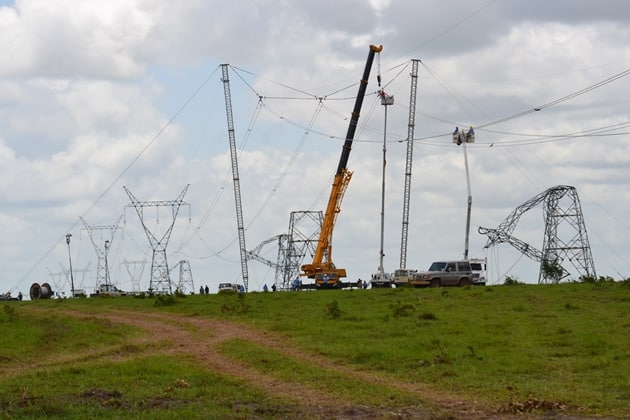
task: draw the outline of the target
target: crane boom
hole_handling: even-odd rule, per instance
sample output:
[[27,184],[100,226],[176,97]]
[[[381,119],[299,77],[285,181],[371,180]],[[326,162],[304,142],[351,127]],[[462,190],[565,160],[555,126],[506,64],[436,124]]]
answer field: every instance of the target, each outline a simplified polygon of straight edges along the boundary
[[331,191],[323,221],[317,246],[315,250],[312,263],[301,266],[304,276],[315,279],[317,287],[330,288],[341,287],[341,278],[346,277],[346,270],[342,268],[336,268],[332,260],[332,236],[336,218],[340,210],[341,201],[353,174],[347,168],[348,161],[362,105],[366,90],[371,69],[375,54],[381,52],[382,46],[370,45],[368,56],[351,117]]

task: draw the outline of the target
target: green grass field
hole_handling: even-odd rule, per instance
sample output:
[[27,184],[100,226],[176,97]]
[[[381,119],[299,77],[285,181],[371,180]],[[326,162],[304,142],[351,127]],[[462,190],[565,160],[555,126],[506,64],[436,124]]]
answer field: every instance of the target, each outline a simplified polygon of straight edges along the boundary
[[0,418],[248,418],[411,417],[454,418],[500,416],[574,416],[582,418],[630,418],[630,282],[612,282],[427,289],[390,289],[260,293],[154,298],[127,297],[4,302],[0,317]]

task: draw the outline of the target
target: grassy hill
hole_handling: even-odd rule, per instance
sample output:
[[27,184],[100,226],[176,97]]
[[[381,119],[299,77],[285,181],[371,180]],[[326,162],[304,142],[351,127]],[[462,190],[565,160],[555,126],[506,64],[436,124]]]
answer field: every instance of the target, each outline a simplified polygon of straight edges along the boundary
[[630,418],[630,282],[614,282],[428,289],[389,289],[148,297],[127,297],[3,302],[0,314],[0,418],[149,418],[488,418],[556,416]]

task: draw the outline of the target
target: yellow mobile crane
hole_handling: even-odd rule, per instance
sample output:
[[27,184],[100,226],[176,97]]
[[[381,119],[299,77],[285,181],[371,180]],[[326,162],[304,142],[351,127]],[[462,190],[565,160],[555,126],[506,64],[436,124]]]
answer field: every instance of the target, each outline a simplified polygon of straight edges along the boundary
[[[332,236],[336,218],[340,210],[341,201],[353,174],[347,168],[347,164],[362,105],[366,90],[371,69],[375,54],[381,52],[382,46],[370,45],[369,53],[359,88],[338,166],[334,179],[331,192],[324,217],[317,245],[314,254],[312,263],[301,265],[302,275],[315,280],[315,288],[342,288],[345,284],[340,280],[346,276],[346,268],[337,268],[332,261]],[[378,83],[380,88],[380,75],[378,75]]]

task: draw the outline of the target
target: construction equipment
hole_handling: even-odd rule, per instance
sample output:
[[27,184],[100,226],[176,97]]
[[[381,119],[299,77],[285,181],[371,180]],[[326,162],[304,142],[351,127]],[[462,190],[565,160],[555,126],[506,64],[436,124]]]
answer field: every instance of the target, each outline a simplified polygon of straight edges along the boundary
[[457,126],[452,136],[453,142],[459,146],[463,144],[465,166],[468,192],[467,207],[466,234],[465,235],[464,260],[468,260],[469,244],[469,237],[471,214],[472,200],[472,196],[470,184],[470,180],[466,144],[469,143],[474,143],[475,137],[474,130],[471,126],[467,132],[462,131],[461,132]]
[[[356,99],[336,173],[333,182],[331,191],[317,245],[312,263],[301,265],[302,275],[315,280],[316,288],[340,288],[344,285],[341,279],[346,277],[346,268],[336,268],[332,260],[332,235],[336,219],[340,211],[340,205],[353,173],[346,169],[362,105],[366,90],[371,69],[375,54],[382,52],[382,46],[370,45],[368,56]],[[380,88],[380,74],[378,80]]]
[[389,106],[394,104],[394,96],[386,94],[383,88],[379,93],[381,99],[381,103],[385,109],[383,145],[382,183],[381,194],[381,216],[380,220],[381,224],[380,237],[379,267],[377,272],[372,274],[370,283],[371,283],[372,288],[390,288],[393,284],[393,277],[391,273],[385,273],[384,268],[384,230],[385,208],[385,191],[386,169],[386,154],[387,132],[387,110]]

